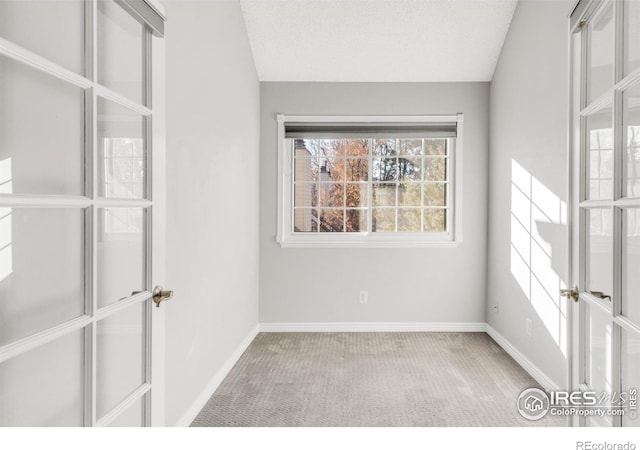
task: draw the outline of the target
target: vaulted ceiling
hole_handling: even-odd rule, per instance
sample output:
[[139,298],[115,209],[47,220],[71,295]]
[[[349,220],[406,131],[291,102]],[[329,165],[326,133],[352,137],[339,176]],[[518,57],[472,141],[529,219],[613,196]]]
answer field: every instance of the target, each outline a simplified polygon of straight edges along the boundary
[[392,82],[487,81],[491,79],[518,0],[240,0],[260,81],[327,81]]

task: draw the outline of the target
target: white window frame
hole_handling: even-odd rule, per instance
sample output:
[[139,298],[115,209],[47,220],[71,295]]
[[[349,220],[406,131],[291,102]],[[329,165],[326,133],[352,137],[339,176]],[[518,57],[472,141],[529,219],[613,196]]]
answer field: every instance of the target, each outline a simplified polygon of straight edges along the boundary
[[[464,115],[460,113],[451,115],[371,116],[281,115],[277,115],[278,160],[277,221],[277,242],[284,248],[407,248],[430,247],[457,247],[462,241],[462,177],[463,131]],[[293,158],[291,145],[287,145],[285,134],[285,125],[290,122],[301,123],[424,123],[428,124],[456,122],[457,128],[456,138],[450,138],[453,143],[450,147],[447,179],[449,188],[447,190],[447,231],[438,233],[434,232],[349,232],[337,233],[293,232]]]

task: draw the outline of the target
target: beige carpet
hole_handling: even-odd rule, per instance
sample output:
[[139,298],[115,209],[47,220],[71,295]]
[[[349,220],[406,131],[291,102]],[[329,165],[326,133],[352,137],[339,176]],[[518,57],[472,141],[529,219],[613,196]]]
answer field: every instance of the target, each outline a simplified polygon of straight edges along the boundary
[[194,421],[192,426],[260,426],[264,427],[319,426],[564,426],[566,420],[548,416],[537,422],[526,421],[516,410],[516,398],[523,389],[538,384],[485,333],[368,333],[260,333],[246,351]]

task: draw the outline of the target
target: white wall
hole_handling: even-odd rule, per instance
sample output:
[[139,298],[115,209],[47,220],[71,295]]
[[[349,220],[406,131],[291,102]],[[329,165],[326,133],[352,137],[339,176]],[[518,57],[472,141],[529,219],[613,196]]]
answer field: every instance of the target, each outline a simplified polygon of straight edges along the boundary
[[[567,199],[567,151],[566,144],[567,122],[567,18],[573,2],[568,0],[539,2],[524,0],[518,3],[491,85],[490,104],[490,191],[487,311],[487,322],[509,341],[558,385],[566,385],[566,328],[564,324],[565,302],[558,296],[558,291],[567,274],[566,209]],[[526,334],[526,319],[532,320],[532,337]]]
[[259,85],[238,1],[199,2],[198,1],[165,1],[167,12],[167,275],[166,287],[175,290],[175,297],[167,305],[167,424],[173,425],[182,417],[237,346],[258,323],[258,269]]
[[[448,83],[430,84],[400,83],[261,83],[261,111],[260,252],[260,323],[335,322],[485,322],[486,229],[487,191],[488,113],[488,83]],[[458,248],[385,249],[282,249],[276,242],[276,176],[277,164],[276,114],[450,114],[459,112],[465,113],[464,131],[463,242]],[[358,304],[358,292],[361,288],[369,291],[368,305]]]

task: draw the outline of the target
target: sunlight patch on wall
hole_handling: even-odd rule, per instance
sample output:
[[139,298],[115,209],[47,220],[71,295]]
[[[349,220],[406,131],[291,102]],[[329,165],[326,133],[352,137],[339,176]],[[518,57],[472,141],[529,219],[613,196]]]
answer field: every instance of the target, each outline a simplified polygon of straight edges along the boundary
[[[12,233],[11,208],[0,208],[0,282],[2,282],[6,277],[12,273]],[[0,193],[12,193],[11,158],[0,161]]]
[[11,162],[11,158],[7,158],[0,161],[0,194],[12,194],[12,181]]
[[[560,289],[564,288],[565,284],[558,272],[560,267],[564,264],[561,258],[553,259],[553,236],[565,232],[557,227],[565,228],[566,220],[566,204],[556,195],[514,160],[512,160],[511,209],[511,273],[561,351],[566,355],[566,315],[565,304],[559,294]],[[555,249],[560,254],[563,249]]]

